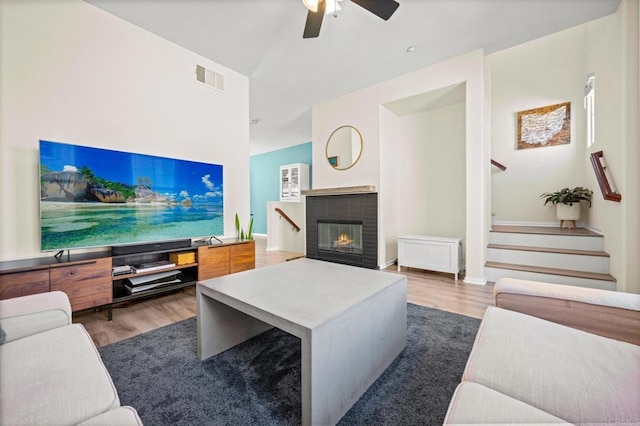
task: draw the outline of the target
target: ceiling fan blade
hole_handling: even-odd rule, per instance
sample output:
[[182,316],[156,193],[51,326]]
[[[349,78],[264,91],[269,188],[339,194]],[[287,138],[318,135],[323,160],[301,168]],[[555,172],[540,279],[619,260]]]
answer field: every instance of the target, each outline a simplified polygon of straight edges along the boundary
[[303,38],[314,38],[318,37],[323,19],[326,5],[326,1],[322,1],[318,3],[318,8],[317,12],[308,11],[306,22],[303,35]]
[[394,13],[399,6],[399,3],[394,0],[352,0],[352,2],[360,6],[381,18],[384,20],[388,20]]

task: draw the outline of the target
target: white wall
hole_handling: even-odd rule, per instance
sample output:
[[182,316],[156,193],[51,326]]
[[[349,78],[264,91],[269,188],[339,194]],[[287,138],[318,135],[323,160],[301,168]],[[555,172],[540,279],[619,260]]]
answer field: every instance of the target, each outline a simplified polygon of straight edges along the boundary
[[[305,202],[289,202],[267,201],[267,251],[285,251],[299,253],[303,253],[306,251],[305,244],[305,236],[306,232],[305,223]],[[286,213],[291,220],[298,225],[302,225],[300,231],[296,231],[279,213],[275,211],[275,208],[279,208]]]
[[[324,188],[365,185],[375,185],[379,192],[379,263],[384,266],[397,255],[389,242],[398,237],[398,226],[391,210],[388,203],[395,200],[398,205],[411,209],[412,199],[422,195],[404,190],[400,181],[395,181],[393,171],[389,167],[402,167],[389,153],[396,148],[398,135],[393,132],[394,121],[389,117],[390,112],[381,112],[382,105],[455,84],[466,83],[465,134],[465,185],[467,264],[466,282],[484,283],[484,263],[490,217],[489,208],[489,156],[490,150],[484,129],[490,126],[486,109],[485,74],[484,52],[477,50],[434,65],[335,99],[313,107],[313,176],[314,188]],[[348,171],[333,170],[325,161],[325,148],[326,140],[333,130],[346,123],[357,128],[363,136],[364,146],[360,161]],[[388,191],[399,191],[393,197]]]
[[596,119],[595,123],[596,141],[589,149],[589,153],[602,150],[609,168],[622,199],[620,203],[604,200],[588,158],[584,159],[588,185],[594,189],[593,206],[590,210],[590,223],[602,229],[605,236],[605,251],[611,255],[611,274],[617,278],[618,290],[640,293],[640,268],[637,261],[640,256],[640,220],[637,215],[640,210],[640,175],[638,169],[640,162],[640,149],[638,139],[639,114],[638,109],[638,58],[639,54],[638,39],[638,26],[639,16],[637,0],[622,0],[616,14],[587,24],[588,47],[587,52],[587,68],[596,74]]
[[[588,186],[585,175],[586,131],[583,104],[583,89],[587,74],[586,56],[587,26],[580,26],[486,56],[491,66],[492,158],[507,167],[506,172],[492,167],[492,208],[496,221],[518,222],[522,223],[535,222],[556,223],[555,208],[550,205],[544,206],[539,194],[558,190],[565,187]],[[571,102],[571,144],[517,150],[517,112],[563,102]]]
[[[379,245],[383,245],[379,250],[379,256],[385,256],[379,258],[380,267],[389,267],[397,257],[398,248],[397,237],[403,234],[399,230],[398,206],[403,202],[402,195],[398,191],[399,186],[398,179],[399,150],[391,143],[385,143],[380,146],[380,156],[385,160],[380,163],[380,184],[378,196],[378,214],[379,222],[385,224],[384,233],[379,240]],[[400,132],[399,117],[384,106],[380,106],[380,140],[398,140],[397,136]]]
[[[0,2],[0,197],[2,204],[0,211],[0,261],[40,256],[39,217],[38,145],[40,139],[219,164],[224,165],[225,235],[235,235],[233,220],[236,211],[242,217],[249,217],[249,87],[247,78],[119,19],[84,2]],[[224,75],[226,90],[222,93],[195,83],[193,77],[196,62]]]
[[398,158],[397,162],[398,188],[402,188],[402,194],[410,194],[411,209],[396,204],[396,213],[398,220],[398,230],[400,235],[413,234],[446,237],[464,238],[466,218],[465,168],[465,102],[433,109],[399,118],[397,144]]

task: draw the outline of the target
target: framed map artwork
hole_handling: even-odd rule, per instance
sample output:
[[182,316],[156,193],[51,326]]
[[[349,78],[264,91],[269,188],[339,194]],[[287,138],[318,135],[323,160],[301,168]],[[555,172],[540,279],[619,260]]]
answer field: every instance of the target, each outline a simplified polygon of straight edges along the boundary
[[570,102],[567,102],[534,109],[517,112],[517,149],[524,149],[569,144],[571,139],[571,119]]

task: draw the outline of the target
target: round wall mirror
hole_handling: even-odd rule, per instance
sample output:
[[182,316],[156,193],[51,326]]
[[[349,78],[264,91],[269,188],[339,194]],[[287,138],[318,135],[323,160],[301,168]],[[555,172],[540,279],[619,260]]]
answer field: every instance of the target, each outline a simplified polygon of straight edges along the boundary
[[334,169],[341,170],[345,170],[351,168],[359,159],[361,155],[363,147],[362,137],[359,131],[355,128],[348,125],[340,127],[333,131],[328,140],[326,146],[326,156],[329,163]]

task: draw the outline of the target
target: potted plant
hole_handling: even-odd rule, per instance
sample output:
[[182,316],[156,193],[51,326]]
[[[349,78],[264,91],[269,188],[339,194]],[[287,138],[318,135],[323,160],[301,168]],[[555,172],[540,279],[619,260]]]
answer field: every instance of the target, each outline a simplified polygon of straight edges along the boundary
[[545,199],[544,205],[551,203],[556,205],[556,211],[557,219],[560,220],[560,227],[562,227],[564,221],[568,221],[568,227],[570,228],[575,227],[575,221],[580,219],[580,206],[581,201],[587,201],[590,208],[591,202],[592,191],[583,187],[576,187],[572,189],[566,188],[553,192],[548,192],[541,194],[541,198]]

